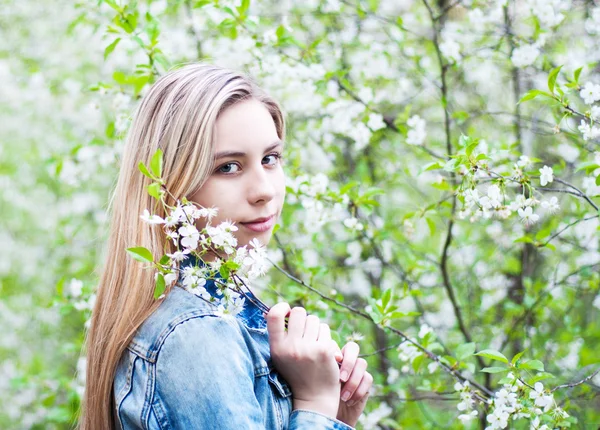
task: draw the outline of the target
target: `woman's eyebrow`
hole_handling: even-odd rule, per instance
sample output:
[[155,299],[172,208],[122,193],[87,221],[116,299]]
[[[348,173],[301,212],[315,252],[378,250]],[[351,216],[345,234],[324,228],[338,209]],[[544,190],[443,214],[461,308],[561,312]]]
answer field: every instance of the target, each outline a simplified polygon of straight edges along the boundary
[[[226,157],[245,157],[246,153],[238,151],[222,151],[224,152],[217,153],[215,156],[215,160]],[[268,152],[283,144],[282,140],[278,140],[270,145],[266,148],[265,147],[264,153]]]

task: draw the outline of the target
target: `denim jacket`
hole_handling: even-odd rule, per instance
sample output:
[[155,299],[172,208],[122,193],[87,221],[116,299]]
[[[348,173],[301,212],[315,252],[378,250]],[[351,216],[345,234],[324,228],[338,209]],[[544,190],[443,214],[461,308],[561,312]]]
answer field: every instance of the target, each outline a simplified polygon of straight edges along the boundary
[[[141,326],[119,361],[113,386],[114,390],[116,427],[124,430],[137,429],[161,430],[172,429],[307,429],[313,430],[324,429],[349,430],[353,428],[339,421],[315,412],[300,409],[293,411],[290,387],[274,368],[271,360],[266,320],[258,307],[246,299],[243,311],[235,316],[217,314],[213,305],[176,285],[157,309]],[[209,280],[205,288],[213,295],[217,289]]]

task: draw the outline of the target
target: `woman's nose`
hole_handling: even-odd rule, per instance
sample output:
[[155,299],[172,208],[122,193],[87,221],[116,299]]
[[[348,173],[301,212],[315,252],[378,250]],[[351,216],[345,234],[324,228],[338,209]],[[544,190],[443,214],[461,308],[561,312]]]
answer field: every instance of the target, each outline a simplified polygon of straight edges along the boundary
[[259,168],[254,169],[254,171],[248,185],[248,199],[251,204],[263,203],[268,202],[274,198],[276,190],[275,184],[273,182],[275,178],[267,168],[261,164]]

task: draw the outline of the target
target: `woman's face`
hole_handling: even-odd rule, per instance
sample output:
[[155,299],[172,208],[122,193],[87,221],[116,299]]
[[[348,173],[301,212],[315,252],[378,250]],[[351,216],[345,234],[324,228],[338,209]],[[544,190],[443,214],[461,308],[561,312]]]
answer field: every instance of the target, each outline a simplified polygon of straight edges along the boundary
[[[200,190],[190,197],[192,201],[204,207],[218,207],[218,215],[210,221],[213,227],[226,220],[235,223],[239,230],[235,233],[239,246],[246,245],[255,237],[264,245],[268,244],[275,224],[282,210],[285,194],[285,178],[280,158],[283,150],[283,144],[278,137],[273,119],[265,106],[259,101],[250,99],[235,104],[224,111],[217,120],[216,129],[216,146],[214,167],[210,176]],[[206,222],[201,217],[198,227],[203,228]]]

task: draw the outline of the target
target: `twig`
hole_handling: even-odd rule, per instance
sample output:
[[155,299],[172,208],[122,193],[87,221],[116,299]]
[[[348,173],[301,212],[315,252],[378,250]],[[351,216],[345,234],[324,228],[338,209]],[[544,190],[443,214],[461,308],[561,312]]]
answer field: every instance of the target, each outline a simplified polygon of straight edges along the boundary
[[581,218],[569,224],[554,234],[542,245],[546,245],[561,234],[566,230],[571,227],[581,222],[590,220],[595,219],[599,217],[599,215],[594,215],[596,216],[592,216],[585,218]]
[[597,369],[597,370],[588,376],[581,380],[577,382],[573,383],[560,385],[553,388],[550,392],[552,393],[558,390],[558,389],[567,388],[572,388],[579,385],[586,383],[600,373],[600,368]]

